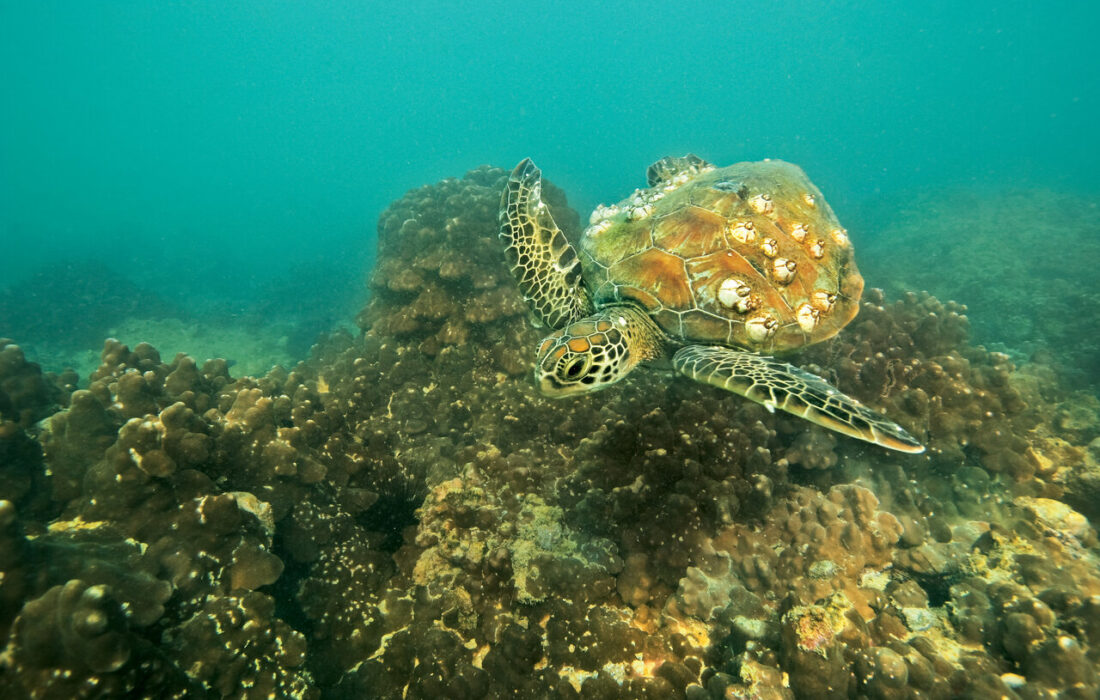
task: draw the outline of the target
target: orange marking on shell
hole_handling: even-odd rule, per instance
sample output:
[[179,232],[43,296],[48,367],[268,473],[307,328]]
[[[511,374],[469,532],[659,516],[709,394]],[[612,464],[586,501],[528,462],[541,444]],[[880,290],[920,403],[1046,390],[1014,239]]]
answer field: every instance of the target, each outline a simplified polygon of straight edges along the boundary
[[721,234],[727,223],[726,218],[702,208],[690,206],[661,219],[654,225],[653,234],[654,244],[658,247],[685,257],[692,257],[712,252],[724,245]]
[[553,339],[546,339],[540,346],[538,351],[538,355],[541,356],[547,353],[553,345],[554,343]]
[[611,271],[612,276],[626,283],[624,287],[631,286],[650,293],[665,306],[675,309],[683,309],[692,306],[691,292],[684,274],[684,266],[681,258],[657,249],[651,249],[626,259],[614,265]]
[[592,335],[588,338],[592,345],[602,345],[607,343],[607,336],[602,333],[597,333]]
[[587,339],[583,338],[573,338],[568,343],[568,348],[574,352],[580,353],[587,352],[591,346]]
[[551,354],[551,359],[555,360],[559,360],[564,356],[566,352],[566,348],[564,346],[560,346]]
[[606,332],[610,330],[613,326],[611,323],[605,320],[599,320],[596,324],[596,330],[600,332]]

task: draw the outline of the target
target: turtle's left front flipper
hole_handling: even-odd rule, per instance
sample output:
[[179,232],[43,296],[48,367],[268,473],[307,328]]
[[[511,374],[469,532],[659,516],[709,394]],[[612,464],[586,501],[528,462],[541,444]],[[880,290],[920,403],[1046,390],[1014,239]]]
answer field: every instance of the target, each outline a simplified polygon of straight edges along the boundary
[[501,199],[499,236],[504,244],[509,265],[525,299],[538,316],[552,328],[561,328],[590,314],[593,309],[581,278],[582,270],[576,251],[559,228],[541,198],[541,172],[530,159],[525,159],[515,169],[509,178]]
[[691,378],[741,395],[773,410],[777,408],[849,436],[895,450],[916,454],[923,452],[925,448],[901,427],[833,387],[820,377],[769,357],[718,346],[693,345],[682,348],[674,354],[673,363],[678,371]]

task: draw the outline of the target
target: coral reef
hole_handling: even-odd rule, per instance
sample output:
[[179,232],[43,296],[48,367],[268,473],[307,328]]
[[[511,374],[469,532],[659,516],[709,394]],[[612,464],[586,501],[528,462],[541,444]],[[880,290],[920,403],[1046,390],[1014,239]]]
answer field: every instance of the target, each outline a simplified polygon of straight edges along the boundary
[[43,375],[39,366],[26,360],[23,350],[10,339],[0,337],[0,421],[17,425],[23,428],[28,428],[41,419],[51,414],[61,401],[62,392],[49,381],[49,377]]
[[[858,318],[839,336],[792,359],[889,414],[930,446],[921,458],[888,453],[708,387],[647,370],[598,395],[549,402],[529,380],[538,337],[500,253],[495,221],[505,172],[485,167],[411,192],[382,214],[371,298],[358,317],[361,334],[336,331],[315,347],[309,361],[256,376],[235,376],[225,360],[164,359],[152,345],[107,341],[87,385],[43,374],[9,341],[0,341],[0,639],[0,695],[7,697],[448,697],[723,698],[1094,697],[1100,688],[1100,548],[1095,531],[1100,404],[1060,383],[1053,369],[1037,361],[1018,368],[1009,357],[971,344],[965,308],[922,294],[867,293]],[[570,236],[578,219],[549,182],[543,195]]]

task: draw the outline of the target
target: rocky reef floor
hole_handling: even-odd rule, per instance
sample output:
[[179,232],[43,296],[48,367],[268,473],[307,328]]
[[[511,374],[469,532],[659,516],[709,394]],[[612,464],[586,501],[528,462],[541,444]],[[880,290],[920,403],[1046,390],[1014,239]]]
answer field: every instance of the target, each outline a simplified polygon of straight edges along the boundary
[[[557,401],[541,398],[529,377],[537,339],[500,253],[495,224],[505,171],[486,167],[406,194],[382,215],[369,300],[357,317],[358,332],[334,331],[317,344],[306,361],[249,376],[220,359],[167,358],[150,344],[107,340],[92,375],[44,373],[12,339],[0,344],[0,696],[44,698],[142,697],[323,698],[1095,698],[1100,690],[1100,401],[1043,354],[1022,361],[973,343],[965,307],[922,293],[869,290],[856,320],[836,338],[793,355],[793,360],[897,420],[929,448],[913,457],[859,443],[706,386],[643,371],[603,394]],[[576,235],[579,219],[549,182],[542,192],[567,235]]]

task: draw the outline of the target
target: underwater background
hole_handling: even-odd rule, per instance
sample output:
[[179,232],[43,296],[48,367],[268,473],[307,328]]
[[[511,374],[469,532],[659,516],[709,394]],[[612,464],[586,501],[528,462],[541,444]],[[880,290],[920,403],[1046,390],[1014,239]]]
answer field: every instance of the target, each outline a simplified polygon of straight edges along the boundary
[[[1094,698],[1100,694],[1100,218],[1100,49],[1100,9],[1078,2],[453,4],[417,1],[392,4],[358,2],[0,3],[0,534],[0,697],[89,697]],[[776,157],[802,166],[845,225],[867,286],[859,316],[835,338],[784,357],[896,420],[929,448],[917,457],[865,445],[709,387],[643,369],[602,393],[550,402],[530,379],[539,340],[497,240],[499,199],[512,166],[530,156],[545,173],[543,195],[568,238],[575,242],[597,203],[615,203],[643,185],[648,164],[691,151],[718,165]]]

